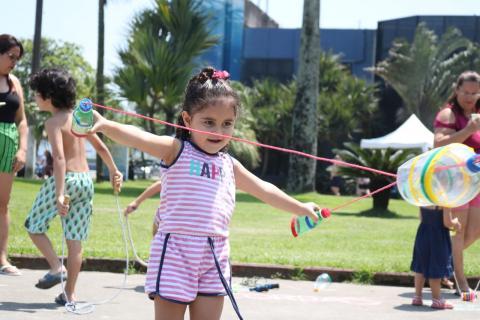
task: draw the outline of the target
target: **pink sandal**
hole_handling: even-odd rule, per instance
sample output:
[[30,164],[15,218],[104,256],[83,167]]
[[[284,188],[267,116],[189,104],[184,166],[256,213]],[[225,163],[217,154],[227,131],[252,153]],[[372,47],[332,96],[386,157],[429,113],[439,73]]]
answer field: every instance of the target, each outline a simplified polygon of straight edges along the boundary
[[443,310],[448,309],[453,309],[454,307],[452,304],[443,299],[432,299],[432,301],[431,308],[435,309],[439,309]]
[[413,300],[412,298],[412,303],[410,303],[414,306],[423,306],[423,302],[422,297],[418,296],[414,296]]

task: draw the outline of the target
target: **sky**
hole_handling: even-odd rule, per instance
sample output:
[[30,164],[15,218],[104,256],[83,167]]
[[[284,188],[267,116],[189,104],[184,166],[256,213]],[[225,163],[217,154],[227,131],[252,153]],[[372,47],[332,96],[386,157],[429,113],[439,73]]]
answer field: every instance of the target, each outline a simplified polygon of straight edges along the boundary
[[[376,29],[378,21],[393,19],[416,15],[480,15],[480,4],[478,0],[321,0],[320,28],[357,29]],[[44,0],[42,36],[72,42],[81,45],[83,56],[96,68],[98,0]],[[129,22],[138,12],[152,5],[152,0],[109,0],[105,12],[106,21],[105,70],[108,75],[119,63],[117,53],[118,49],[124,47],[128,33]],[[35,0],[17,0],[8,2],[8,14],[3,13],[0,22],[0,33],[10,33],[19,38],[33,38],[35,18]],[[269,14],[283,28],[301,28],[303,5],[303,0],[251,0]],[[2,11],[7,7],[2,5]]]

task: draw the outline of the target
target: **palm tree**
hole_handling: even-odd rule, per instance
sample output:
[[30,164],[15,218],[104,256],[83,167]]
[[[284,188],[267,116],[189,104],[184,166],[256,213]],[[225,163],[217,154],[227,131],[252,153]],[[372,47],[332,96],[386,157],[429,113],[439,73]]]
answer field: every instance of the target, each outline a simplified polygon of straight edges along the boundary
[[[262,143],[283,147],[289,147],[290,142],[292,111],[296,89],[296,82],[292,81],[287,84],[283,84],[271,79],[265,79],[263,80],[254,80],[253,86],[248,94],[248,101],[243,103],[250,111],[255,121],[254,125],[257,137]],[[288,164],[288,156],[269,149],[264,148],[259,151],[262,153],[262,166],[260,174],[263,178],[268,174],[272,174],[276,175],[280,172],[285,172]]]
[[[169,122],[173,122],[185,87],[198,62],[196,58],[204,51],[217,43],[217,37],[210,35],[208,25],[211,19],[202,10],[200,1],[194,0],[157,0],[155,8],[143,11],[132,24],[130,40],[127,48],[119,52],[123,65],[115,71],[115,81],[120,88],[122,95],[134,103],[138,111],[150,117],[160,116]],[[154,134],[158,129],[153,122],[148,122],[148,130]],[[174,131],[169,127],[166,133],[170,133]]]
[[[320,57],[320,67],[318,109],[318,137],[319,153],[330,152],[331,148],[340,148],[344,142],[354,140],[359,136],[370,136],[372,127],[373,120],[378,114],[378,100],[376,97],[376,86],[368,84],[363,80],[357,78],[350,74],[340,62],[339,56],[329,53],[321,52]],[[342,131],[337,129],[342,127]]]
[[[318,58],[319,56],[319,28],[320,0],[304,0],[303,21],[301,36],[297,90],[293,111],[292,128],[292,145],[294,149],[313,154],[317,152],[317,102],[318,92],[319,70]],[[316,161],[309,159],[303,158],[293,155],[289,159],[289,164],[287,188],[291,192],[297,192],[310,191],[314,190],[316,170]]]
[[[342,161],[349,163],[379,170],[395,174],[399,166],[417,154],[414,150],[410,150],[376,149],[361,149],[358,144],[350,143],[344,143],[345,149],[335,149],[334,152],[339,156]],[[382,175],[368,171],[362,171],[358,169],[350,167],[344,167],[342,166],[338,168],[338,174],[350,177],[366,177],[370,178],[370,190],[374,191],[395,181],[393,177]],[[373,195],[373,209],[381,211],[387,210],[390,197],[390,190],[388,189]]]
[[[232,86],[239,96],[242,108],[240,114],[240,116],[235,125],[235,136],[252,141],[257,141],[256,118],[252,113],[253,109],[252,96],[253,89],[242,84],[240,82],[232,81]],[[235,141],[232,141],[229,146],[229,152],[250,170],[252,170],[259,166],[260,156],[259,148],[253,145]]]
[[[41,53],[41,41],[42,27],[43,5],[43,0],[37,0],[36,2],[35,25],[33,47],[33,52],[31,64],[31,72],[34,73],[38,71],[40,67]],[[35,172],[36,154],[36,148],[35,131],[37,124],[33,122],[29,121],[29,126],[28,143],[26,160],[25,167],[25,177],[29,178],[33,178]],[[29,97],[26,94],[25,97]]]
[[[105,26],[104,13],[107,0],[99,0],[98,5],[98,35],[97,58],[96,87],[96,104],[104,105],[105,101],[104,96],[105,92],[104,69],[104,58]],[[97,181],[103,181],[103,162],[100,156],[97,153],[96,158],[96,177]],[[98,113],[103,114],[104,110],[100,108]],[[103,135],[99,132],[99,136],[103,141]]]
[[462,71],[470,69],[477,71],[480,67],[478,60],[478,49],[467,39],[463,37],[458,29],[450,28],[439,40],[433,31],[429,30],[423,22],[417,27],[412,44],[402,40],[396,40],[393,44],[388,57],[370,70],[380,77],[398,93],[402,100],[405,108],[404,119],[414,112],[428,127],[432,128],[434,115],[438,109],[446,100],[451,90],[451,85]]

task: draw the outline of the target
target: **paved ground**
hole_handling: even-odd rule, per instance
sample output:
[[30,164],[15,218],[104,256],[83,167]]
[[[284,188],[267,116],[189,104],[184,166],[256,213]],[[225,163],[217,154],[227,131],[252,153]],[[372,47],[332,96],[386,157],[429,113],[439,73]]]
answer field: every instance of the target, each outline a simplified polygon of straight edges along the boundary
[[[428,307],[411,307],[410,303],[413,289],[404,287],[368,286],[340,283],[334,283],[320,292],[313,292],[313,281],[269,280],[280,284],[280,288],[263,293],[249,292],[236,292],[236,298],[245,319],[279,320],[352,319],[387,319],[391,320],[402,319],[480,319],[480,302],[464,303],[453,295],[445,292],[444,296],[456,305],[456,309],[452,311],[436,311]],[[84,320],[97,319],[153,319],[153,305],[143,293],[144,275],[132,275],[128,277],[126,288],[111,302],[97,306],[92,313],[80,316],[68,313],[65,309],[54,304],[53,299],[60,291],[60,285],[48,290],[38,290],[32,285],[43,275],[43,271],[24,269],[21,277],[0,276],[0,320],[61,319],[80,319]],[[123,275],[111,273],[91,272],[81,272],[78,289],[79,298],[92,302],[103,300],[114,295],[122,285]],[[227,299],[222,319],[237,319]],[[427,288],[425,298],[429,300],[430,296]],[[239,283],[242,279],[235,278],[233,283]]]

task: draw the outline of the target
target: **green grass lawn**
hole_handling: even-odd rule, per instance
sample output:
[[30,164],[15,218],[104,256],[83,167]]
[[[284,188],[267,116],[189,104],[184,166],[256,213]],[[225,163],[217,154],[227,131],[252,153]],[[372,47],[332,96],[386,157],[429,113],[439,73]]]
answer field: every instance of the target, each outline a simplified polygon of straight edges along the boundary
[[[291,215],[275,209],[244,193],[237,193],[237,206],[231,226],[232,262],[283,264],[301,267],[328,267],[345,268],[369,272],[391,271],[404,272],[409,271],[414,239],[418,223],[418,209],[401,200],[391,200],[389,207],[390,211],[387,215],[377,216],[369,211],[372,205],[370,199],[362,200],[334,213],[332,217],[311,232],[297,238],[292,237],[290,231],[290,221]],[[114,197],[108,183],[95,184],[94,215],[89,239],[85,244],[84,257],[124,258],[124,246]],[[23,227],[23,223],[42,182],[17,179],[14,184],[10,206],[11,222],[9,252],[13,254],[38,254]],[[151,238],[151,229],[153,217],[159,201],[155,197],[145,202],[130,218],[134,241],[140,256],[146,259]],[[348,201],[351,197],[337,197],[312,193],[296,196],[300,201],[314,201],[324,207],[333,208]],[[150,181],[125,182],[120,198],[122,209],[151,183]],[[465,259],[466,263],[465,271],[470,275],[480,275],[480,241],[466,251]],[[60,250],[61,236],[59,219],[55,219],[51,226],[49,234],[57,249]]]

